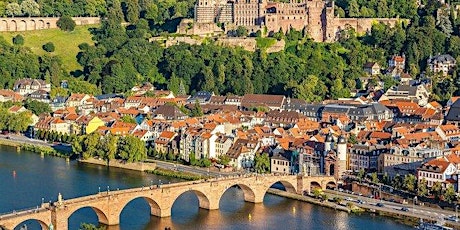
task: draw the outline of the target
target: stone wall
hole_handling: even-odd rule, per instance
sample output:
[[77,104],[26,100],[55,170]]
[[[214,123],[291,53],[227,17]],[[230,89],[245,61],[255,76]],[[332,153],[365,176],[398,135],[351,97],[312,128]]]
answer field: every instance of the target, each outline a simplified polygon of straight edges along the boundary
[[[50,29],[57,28],[57,21],[60,19],[57,17],[17,17],[13,18],[0,18],[0,32],[13,31],[28,31],[35,30]],[[75,21],[76,25],[83,25],[100,24],[100,17],[73,17],[72,19]]]
[[[151,171],[155,170],[157,164],[153,163],[138,162],[134,163],[125,163],[119,160],[112,160],[108,163],[110,167],[114,167],[132,170],[141,171],[151,170]],[[92,158],[91,158],[84,160],[80,160],[80,162],[89,163],[94,164],[107,166],[107,162],[104,160],[100,160]]]

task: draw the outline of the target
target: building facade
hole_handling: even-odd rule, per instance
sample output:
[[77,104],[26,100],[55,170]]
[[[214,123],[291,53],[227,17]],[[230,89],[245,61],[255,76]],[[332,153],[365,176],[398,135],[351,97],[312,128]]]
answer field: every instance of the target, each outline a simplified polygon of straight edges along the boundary
[[235,28],[239,26],[243,26],[254,32],[258,30],[266,29],[268,33],[275,33],[279,31],[287,32],[292,28],[299,31],[306,29],[311,38],[318,42],[331,42],[336,40],[343,29],[353,28],[358,33],[363,33],[370,32],[373,22],[381,22],[392,26],[400,19],[380,18],[340,18],[334,15],[334,1],[312,0],[292,0],[289,2],[278,2],[263,0],[232,0],[228,1],[220,0],[198,0],[195,6],[194,22],[199,25],[214,24],[223,24],[226,28]]

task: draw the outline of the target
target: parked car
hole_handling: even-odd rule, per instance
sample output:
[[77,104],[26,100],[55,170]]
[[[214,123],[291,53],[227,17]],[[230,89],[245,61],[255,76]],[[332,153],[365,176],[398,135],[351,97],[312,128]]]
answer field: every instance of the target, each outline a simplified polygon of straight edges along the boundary
[[401,211],[408,212],[410,210],[406,207],[402,207],[401,210]]
[[445,220],[456,222],[459,222],[460,221],[459,218],[458,218],[454,216],[448,216],[450,217],[446,217]]
[[365,201],[361,200],[357,200],[357,203],[360,204],[365,204]]
[[384,204],[382,203],[377,203],[376,206],[379,207],[384,207]]

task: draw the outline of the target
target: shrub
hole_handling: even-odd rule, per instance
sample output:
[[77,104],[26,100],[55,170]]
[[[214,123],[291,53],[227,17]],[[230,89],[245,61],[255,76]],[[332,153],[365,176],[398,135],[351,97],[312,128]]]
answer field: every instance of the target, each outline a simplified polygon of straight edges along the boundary
[[66,31],[73,31],[76,25],[75,21],[69,16],[61,16],[57,22],[57,25],[61,30]]
[[23,45],[24,43],[24,38],[23,36],[18,34],[18,36],[17,34],[14,38],[13,36],[13,44],[16,45]]
[[51,42],[49,42],[47,43],[42,46],[43,50],[45,50],[47,52],[53,52],[55,51],[55,47],[53,43]]

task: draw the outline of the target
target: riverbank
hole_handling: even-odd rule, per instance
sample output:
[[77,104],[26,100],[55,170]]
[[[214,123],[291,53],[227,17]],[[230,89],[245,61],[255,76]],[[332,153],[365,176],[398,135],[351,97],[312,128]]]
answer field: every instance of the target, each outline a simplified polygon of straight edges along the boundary
[[156,168],[156,164],[154,163],[139,162],[131,163],[127,163],[120,160],[112,160],[107,164],[107,160],[101,160],[93,158],[90,158],[86,159],[82,159],[78,160],[79,162],[100,165],[125,169],[139,171],[143,172],[144,171],[154,171]]
[[69,158],[71,156],[68,154],[66,154],[58,151],[49,145],[37,143],[31,144],[29,144],[19,140],[11,139],[0,138],[0,145],[15,147],[17,148],[17,151],[23,150],[41,154],[43,156],[53,156],[65,158]]
[[187,180],[191,181],[195,180],[199,180],[209,178],[201,175],[191,173],[175,171],[161,168],[157,168],[154,170],[148,170],[145,172],[150,173],[157,175],[170,177]]
[[322,202],[316,199],[310,197],[304,196],[297,194],[291,193],[277,189],[269,188],[267,191],[267,193],[296,200],[302,201],[310,203],[324,207],[332,208],[337,210],[344,211],[350,213],[351,209],[347,207],[342,206],[332,202],[326,201]]

